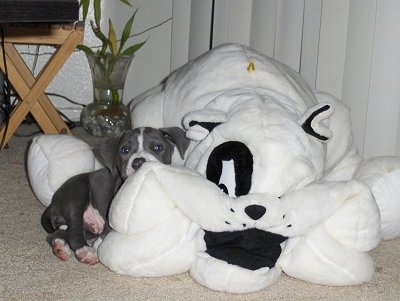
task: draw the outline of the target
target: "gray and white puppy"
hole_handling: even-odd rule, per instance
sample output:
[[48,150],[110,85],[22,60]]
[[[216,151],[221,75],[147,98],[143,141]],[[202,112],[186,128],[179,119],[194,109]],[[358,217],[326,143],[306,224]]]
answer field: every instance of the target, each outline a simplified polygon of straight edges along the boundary
[[189,145],[189,141],[185,136],[185,132],[178,127],[158,129],[147,127],[143,127],[124,132],[120,137],[110,138],[93,149],[96,156],[105,167],[96,171],[77,175],[66,181],[54,194],[51,203],[44,212],[41,219],[42,226],[48,232],[47,241],[52,247],[53,253],[62,260],[67,260],[72,250],[79,261],[88,264],[98,264],[98,257],[95,248],[89,246],[88,241],[106,232],[108,227],[107,219],[108,211],[111,201],[117,191],[127,177],[141,167],[145,161],[158,161],[165,164],[170,164],[173,153],[176,148],[182,158]]

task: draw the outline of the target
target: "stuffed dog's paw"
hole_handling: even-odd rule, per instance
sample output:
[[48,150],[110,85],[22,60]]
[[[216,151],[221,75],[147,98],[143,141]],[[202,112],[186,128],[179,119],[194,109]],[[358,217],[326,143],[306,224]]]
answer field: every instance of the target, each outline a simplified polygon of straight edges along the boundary
[[400,180],[400,157],[395,157],[384,156],[382,157],[377,157],[364,161],[358,168],[354,176],[354,178],[366,184],[370,188],[372,193],[379,208],[381,220],[380,227],[380,237],[385,240],[395,238],[400,236],[400,203],[398,197],[400,193],[400,187],[398,184]]
[[225,261],[214,258],[204,252],[199,252],[190,270],[190,274],[196,281],[205,286],[215,290],[233,293],[247,293],[259,291],[266,288],[275,283],[281,273],[281,269],[278,267],[269,268],[265,267],[255,270],[251,270],[240,267],[236,265],[230,264]]

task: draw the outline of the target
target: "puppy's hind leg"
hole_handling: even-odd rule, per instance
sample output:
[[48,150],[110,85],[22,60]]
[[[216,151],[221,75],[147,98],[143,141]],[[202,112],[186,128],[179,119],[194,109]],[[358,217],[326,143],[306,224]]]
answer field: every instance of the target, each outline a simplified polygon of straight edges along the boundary
[[96,250],[88,245],[84,236],[83,225],[83,217],[79,216],[70,226],[69,231],[69,241],[71,249],[75,252],[75,256],[80,262],[91,265],[97,264],[99,261],[98,256]]
[[[42,215],[41,223],[45,231],[49,233],[46,239],[52,248],[53,253],[60,259],[65,261],[69,259],[70,255],[70,248],[67,242],[68,240],[68,236],[66,230],[67,230],[67,226],[64,219],[55,214],[54,213],[54,209],[50,204],[49,208],[48,206]],[[56,219],[51,217],[56,216]]]
[[55,255],[60,259],[66,262],[69,258],[71,253],[70,247],[67,242],[67,238],[68,236],[66,231],[65,226],[61,226],[60,229],[59,229],[54,232],[49,234],[46,239],[48,243],[52,246],[52,250]]
[[42,215],[41,220],[41,224],[44,229],[47,233],[53,233],[55,230],[51,221],[52,211],[52,209],[51,204],[50,206],[46,208]]

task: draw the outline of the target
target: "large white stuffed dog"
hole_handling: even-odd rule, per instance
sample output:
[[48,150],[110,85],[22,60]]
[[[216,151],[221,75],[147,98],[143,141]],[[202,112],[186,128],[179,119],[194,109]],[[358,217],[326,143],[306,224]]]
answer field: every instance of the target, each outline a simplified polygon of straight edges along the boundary
[[[400,233],[400,159],[396,157],[384,157],[365,160],[359,156],[352,142],[348,109],[338,100],[327,94],[313,92],[295,71],[242,45],[230,44],[213,49],[174,72],[161,84],[133,100],[132,105],[132,125],[159,127],[179,126],[187,130],[187,135],[192,141],[182,166],[166,166],[156,163],[145,164],[137,173],[126,181],[113,201],[110,211],[110,223],[113,230],[99,247],[100,261],[115,272],[138,277],[153,277],[170,275],[189,271],[196,281],[213,289],[238,293],[261,290],[273,284],[282,271],[291,276],[315,283],[331,285],[352,285],[369,281],[373,274],[373,264],[368,252],[382,240],[397,237]],[[27,158],[35,162],[36,155]]]

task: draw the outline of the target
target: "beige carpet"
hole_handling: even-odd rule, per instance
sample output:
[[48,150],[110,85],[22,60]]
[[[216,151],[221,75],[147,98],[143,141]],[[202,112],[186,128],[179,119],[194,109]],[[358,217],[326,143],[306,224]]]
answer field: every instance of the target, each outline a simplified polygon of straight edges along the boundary
[[[164,278],[135,278],[117,275],[100,264],[95,266],[87,266],[77,262],[75,258],[63,263],[53,255],[45,240],[45,234],[40,225],[40,217],[44,208],[35,198],[29,187],[24,168],[24,155],[29,138],[13,137],[9,144],[9,148],[0,152],[0,300],[282,300],[286,301],[295,300],[309,301],[314,300],[400,300],[400,238],[384,242],[377,248],[371,252],[375,262],[376,270],[373,280],[369,283],[354,287],[327,287],[304,282],[282,275],[272,287],[254,294],[236,295],[214,292],[196,283],[188,273]],[[96,139],[87,136],[81,128],[74,130],[75,135],[93,143]],[[23,125],[19,132],[27,133],[36,129],[34,126]]]

